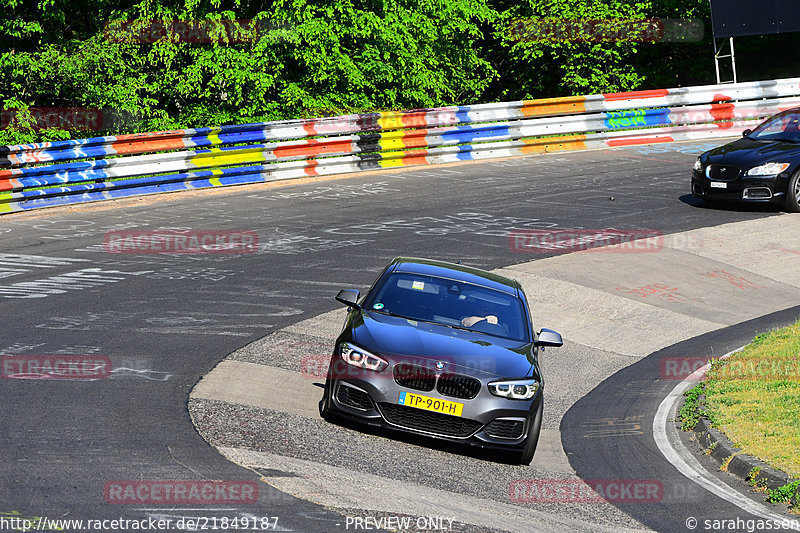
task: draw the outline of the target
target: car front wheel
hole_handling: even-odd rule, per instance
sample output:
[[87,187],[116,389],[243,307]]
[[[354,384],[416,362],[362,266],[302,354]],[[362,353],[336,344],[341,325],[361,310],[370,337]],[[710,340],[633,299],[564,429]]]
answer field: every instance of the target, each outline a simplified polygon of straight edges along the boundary
[[789,182],[787,189],[785,201],[786,211],[795,213],[800,212],[800,171],[793,175]]
[[523,444],[523,448],[519,456],[519,465],[530,465],[536,450],[539,438],[542,420],[543,408],[543,398],[540,398],[538,407],[531,419],[528,435]]
[[334,418],[334,414],[331,409],[330,405],[332,400],[331,399],[332,380],[326,380],[326,381],[322,398],[319,403],[319,413],[323,419],[329,422]]

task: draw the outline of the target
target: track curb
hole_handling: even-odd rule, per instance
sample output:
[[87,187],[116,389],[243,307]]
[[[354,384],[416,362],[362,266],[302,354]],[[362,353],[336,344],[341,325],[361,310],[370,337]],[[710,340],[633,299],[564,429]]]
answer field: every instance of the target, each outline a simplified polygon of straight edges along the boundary
[[[736,476],[755,487],[774,490],[787,484],[796,481],[786,473],[771,467],[767,463],[756,457],[745,453],[739,448],[722,432],[711,426],[711,422],[706,418],[701,416],[700,420],[692,430],[703,450],[710,450],[709,455],[720,464],[720,470],[724,466],[726,471]],[[800,486],[791,500],[792,506],[796,506],[800,497]]]

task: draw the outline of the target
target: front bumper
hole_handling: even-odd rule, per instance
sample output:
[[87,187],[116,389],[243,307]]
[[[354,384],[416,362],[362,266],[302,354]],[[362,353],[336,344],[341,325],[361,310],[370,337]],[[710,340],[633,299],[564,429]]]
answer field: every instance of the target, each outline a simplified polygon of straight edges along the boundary
[[788,185],[788,176],[782,175],[767,177],[748,177],[740,176],[730,181],[716,180],[708,178],[703,171],[693,170],[691,184],[692,196],[706,200],[717,201],[730,201],[768,203],[783,203]]
[[[422,391],[402,387],[396,383],[389,372],[383,372],[372,377],[336,379],[331,380],[331,410],[346,418],[373,426],[486,448],[521,448],[529,432],[532,417],[541,402],[543,390],[541,386],[532,400],[513,400],[493,396],[486,385],[489,380],[482,380],[481,390],[475,398],[469,399],[447,396],[435,391]],[[397,404],[402,391],[463,404],[462,417],[457,417]]]

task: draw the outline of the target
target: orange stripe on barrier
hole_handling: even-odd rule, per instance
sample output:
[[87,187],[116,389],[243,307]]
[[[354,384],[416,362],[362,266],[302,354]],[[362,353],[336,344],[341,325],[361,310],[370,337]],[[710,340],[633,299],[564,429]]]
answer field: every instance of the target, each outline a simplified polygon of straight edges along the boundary
[[11,191],[15,189],[22,189],[22,184],[16,179],[0,179],[0,191]]
[[404,127],[414,128],[427,127],[427,112],[411,112],[403,114],[402,118],[402,122]]
[[154,151],[163,151],[177,149],[181,149],[186,147],[182,137],[152,140],[142,140],[133,142],[127,141],[116,141],[111,144],[111,148],[119,155]]
[[606,140],[606,144],[611,147],[620,146],[627,146],[643,144],[662,143],[672,142],[675,140],[670,136],[666,136],[662,137],[648,137],[634,138],[612,139]]
[[659,89],[657,90],[651,90],[615,93],[607,93],[603,94],[606,101],[613,101],[633,99],[643,99],[664,97],[669,95],[669,90],[665,89]]
[[543,139],[522,139],[527,146],[521,148],[522,153],[527,154],[535,154],[560,151],[569,150],[578,150],[586,148],[585,140],[587,135],[574,135],[570,136],[560,136]]
[[574,96],[572,97],[529,100],[524,100],[521,110],[524,117],[533,117],[537,116],[576,113],[581,113],[585,111],[585,96]]
[[408,152],[402,159],[403,165],[423,165],[428,164],[427,158],[428,150],[417,150],[419,151]]
[[408,132],[403,136],[403,141],[404,147],[409,148],[422,148],[427,147],[428,143],[426,137],[428,132],[427,129],[421,129]]

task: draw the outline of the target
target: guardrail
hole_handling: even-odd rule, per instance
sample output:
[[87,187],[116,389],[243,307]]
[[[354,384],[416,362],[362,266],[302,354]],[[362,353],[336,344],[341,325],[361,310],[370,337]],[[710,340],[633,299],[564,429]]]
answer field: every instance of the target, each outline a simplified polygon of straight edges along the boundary
[[387,112],[101,137],[25,145],[0,146],[0,213],[139,195],[415,165],[463,161],[557,151],[723,137],[739,134],[752,120],[761,119],[788,108],[800,106],[800,78],[769,81],[460,106],[397,112]]

